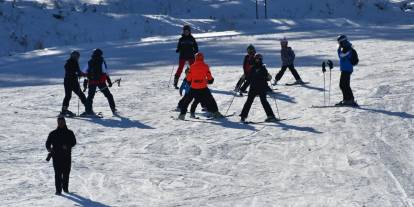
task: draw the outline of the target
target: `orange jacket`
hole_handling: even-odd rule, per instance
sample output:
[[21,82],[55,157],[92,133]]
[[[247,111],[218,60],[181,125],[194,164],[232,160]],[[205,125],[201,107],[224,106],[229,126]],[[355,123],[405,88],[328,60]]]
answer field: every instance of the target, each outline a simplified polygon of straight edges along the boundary
[[197,53],[195,57],[195,61],[190,67],[190,69],[186,79],[190,84],[192,89],[202,89],[207,88],[207,86],[208,82],[212,82],[213,78],[209,69],[208,65],[204,63],[204,57],[202,53]]

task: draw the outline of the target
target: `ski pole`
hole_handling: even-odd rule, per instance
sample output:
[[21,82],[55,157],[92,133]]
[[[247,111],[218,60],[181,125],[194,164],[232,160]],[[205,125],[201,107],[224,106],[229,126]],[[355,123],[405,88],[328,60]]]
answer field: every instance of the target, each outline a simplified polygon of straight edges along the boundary
[[173,73],[174,69],[174,65],[172,68],[170,77],[169,82],[167,87],[169,88],[170,86],[171,80]]
[[228,108],[227,109],[225,113],[225,116],[227,116],[229,110],[232,104],[233,103],[236,96],[235,93],[232,98]]
[[276,95],[273,95],[274,102],[277,110],[277,113],[278,115],[280,121],[281,119],[278,107],[276,100]]
[[330,106],[331,102],[330,104],[331,94],[331,81],[332,83],[331,78],[331,72],[333,68],[333,62],[330,60],[328,60],[327,63],[329,67],[330,71],[330,75],[329,80],[330,78],[329,83],[329,88],[328,103]]
[[[117,83],[118,87],[120,87],[121,78],[117,79],[111,83],[113,84]],[[108,86],[105,87],[101,89],[97,90],[97,92],[101,92],[106,89],[110,87]]]
[[[78,112],[77,110],[77,114],[79,117],[79,107],[80,109],[79,102],[79,97],[78,95],[77,102],[77,108]],[[80,85],[80,78],[78,75],[78,85]]]
[[323,89],[324,95],[324,106],[326,106],[326,78],[325,74],[326,70],[325,65],[326,67],[325,62],[322,62],[322,69],[323,75],[324,79],[323,77],[324,83],[324,91]]

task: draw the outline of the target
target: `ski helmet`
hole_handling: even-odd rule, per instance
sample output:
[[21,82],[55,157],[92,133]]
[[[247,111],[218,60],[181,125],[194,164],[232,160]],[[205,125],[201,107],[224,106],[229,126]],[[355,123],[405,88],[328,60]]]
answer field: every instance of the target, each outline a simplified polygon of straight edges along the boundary
[[183,31],[185,31],[186,30],[191,32],[191,28],[190,25],[184,25],[183,27]]
[[203,53],[199,52],[195,54],[195,60],[203,61],[204,60],[204,56]]
[[257,59],[261,61],[263,61],[263,56],[261,54],[257,53],[257,55],[256,53],[254,57],[255,59],[256,61]]
[[280,39],[280,44],[283,45],[287,45],[288,43],[288,39],[286,37],[282,37],[284,38]]
[[98,56],[99,57],[103,55],[103,53],[101,49],[98,48],[94,50],[92,56]]
[[337,39],[338,43],[340,43],[344,41],[347,41],[348,40],[346,35],[339,35]]
[[73,58],[78,59],[80,57],[80,53],[77,51],[75,50],[71,52],[70,57]]
[[250,53],[248,54],[253,53],[253,55],[256,51],[255,48],[251,43],[247,48],[247,53]]

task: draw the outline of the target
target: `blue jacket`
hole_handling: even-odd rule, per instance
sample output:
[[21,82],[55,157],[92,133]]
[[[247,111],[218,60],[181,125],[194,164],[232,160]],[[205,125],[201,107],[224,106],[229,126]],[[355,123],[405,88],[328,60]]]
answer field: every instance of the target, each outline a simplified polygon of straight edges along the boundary
[[[342,52],[340,47],[339,47],[337,52],[338,52],[339,59],[340,65],[340,70],[344,72],[353,72],[353,65],[351,63],[351,59],[352,53],[351,49],[347,49],[349,50],[345,53]],[[351,47],[352,46],[348,47],[351,48]]]
[[184,79],[180,87],[179,92],[181,96],[184,89],[184,95],[187,95],[189,92],[191,87],[189,83],[186,79]]

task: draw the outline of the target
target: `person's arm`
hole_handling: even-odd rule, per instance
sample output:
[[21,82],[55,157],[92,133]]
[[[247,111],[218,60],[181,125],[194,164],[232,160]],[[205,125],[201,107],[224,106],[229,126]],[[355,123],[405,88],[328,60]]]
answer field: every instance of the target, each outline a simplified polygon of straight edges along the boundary
[[71,137],[71,148],[75,146],[77,144],[75,135],[74,135],[73,131],[70,131]]
[[176,52],[177,53],[179,53],[181,49],[181,38],[180,38],[177,45]]
[[50,152],[52,151],[51,144],[52,146],[52,134],[51,132],[48,136],[47,140],[45,144],[47,151]]
[[266,79],[267,81],[271,81],[272,77],[268,72],[268,71],[265,66],[263,66],[264,72],[265,70],[264,74],[266,74]]
[[208,66],[207,67],[207,71],[206,75],[208,83],[209,84],[213,84],[214,80],[214,78],[213,78],[210,70]]
[[243,63],[243,69],[245,74],[247,74],[249,70],[251,67],[248,61],[248,58],[250,57],[246,56],[245,57]]
[[194,50],[194,54],[197,53],[198,53],[199,49],[198,50],[198,45],[194,37],[193,38],[193,44],[194,42],[193,46]]

